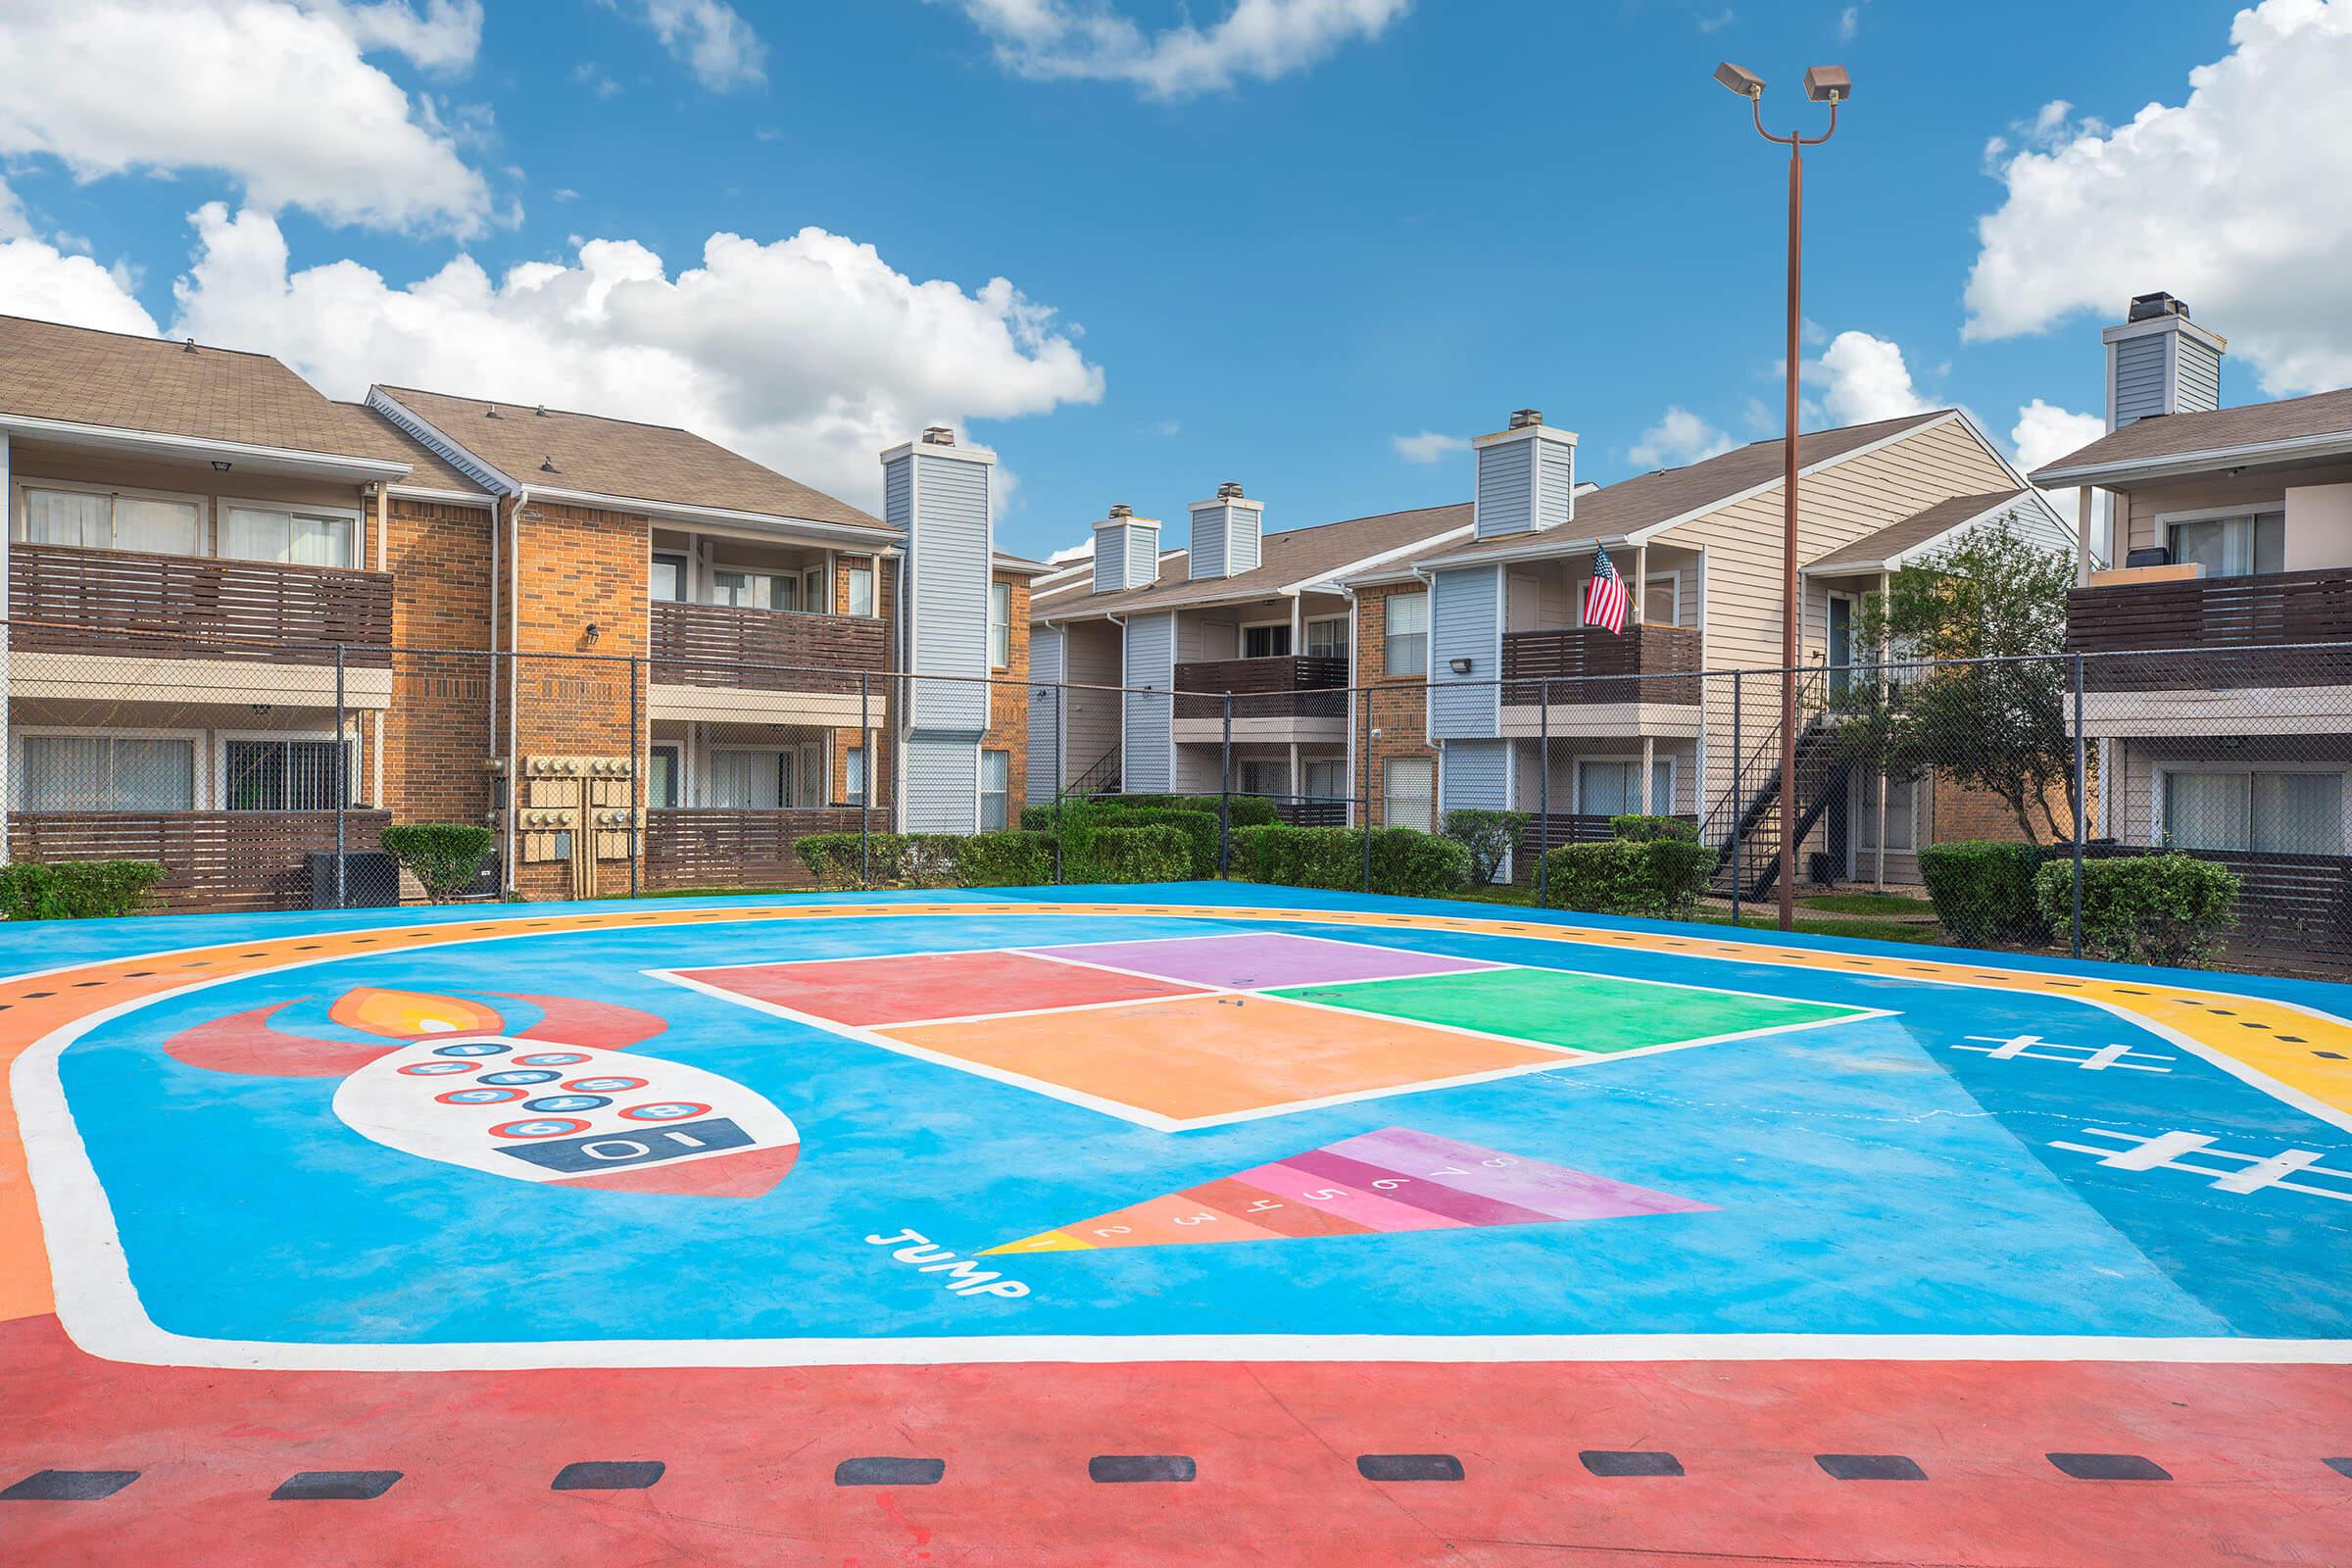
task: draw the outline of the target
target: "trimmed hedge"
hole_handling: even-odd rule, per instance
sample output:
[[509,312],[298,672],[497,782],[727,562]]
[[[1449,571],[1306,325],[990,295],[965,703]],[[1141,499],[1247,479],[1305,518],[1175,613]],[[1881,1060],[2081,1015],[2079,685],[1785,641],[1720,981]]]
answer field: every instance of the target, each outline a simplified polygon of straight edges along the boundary
[[1446,812],[1441,825],[1443,836],[1464,845],[1471,855],[1472,880],[1481,886],[1494,883],[1505,859],[1517,845],[1532,817],[1523,811],[1458,808]]
[[1698,826],[1696,822],[1674,816],[1638,813],[1614,815],[1609,819],[1612,837],[1618,840],[1641,842],[1663,840],[1698,841]]
[[[2087,859],[2082,866],[2082,941],[2085,954],[2099,959],[2171,966],[2202,967],[2218,956],[2229,932],[2235,927],[2240,879],[2223,865],[2181,853]],[[2041,915],[2055,928],[2072,923],[2073,880],[2071,862],[2056,859],[2038,870],[2033,886]]]
[[968,887],[1035,886],[1054,882],[1054,847],[1051,835],[1024,831],[1001,830],[977,834],[962,841],[956,863],[958,885]]
[[165,870],[160,862],[128,859],[42,863],[19,861],[0,866],[0,915],[9,920],[94,918],[117,917],[140,912]]
[[1720,858],[1717,850],[1681,836],[1659,836],[1646,838],[1619,837],[1606,842],[1571,845],[1553,849],[1543,859],[1548,905],[1562,909],[1666,919],[1688,918],[1705,890]]
[[430,903],[450,903],[475,884],[484,858],[494,848],[495,836],[487,826],[459,822],[420,822],[390,825],[381,831],[381,845],[397,863],[416,878]]
[[[1238,879],[1274,885],[1352,891],[1365,889],[1366,838],[1362,830],[1343,827],[1302,828],[1274,824],[1235,830],[1232,874]],[[1370,892],[1406,897],[1445,897],[1468,885],[1474,868],[1470,848],[1455,839],[1397,826],[1370,833]]]
[[795,842],[795,854],[824,891],[845,891],[859,888],[861,866],[870,868],[870,886],[919,888],[1039,885],[1053,881],[1054,849],[1051,835],[1016,831],[1000,831],[971,835],[872,833],[862,858],[858,833],[810,835]]
[[2051,930],[2036,900],[2035,874],[2045,853],[2041,847],[2028,843],[1961,840],[1931,845],[1918,853],[1920,873],[1944,932],[1954,943],[1975,948],[1999,944],[2037,946],[2048,943]]
[[1082,855],[1071,857],[1065,852],[1065,880],[1080,882],[1102,883],[1153,883],[1185,880],[1190,878],[1194,846],[1182,830],[1165,824],[1103,827],[1092,834]]

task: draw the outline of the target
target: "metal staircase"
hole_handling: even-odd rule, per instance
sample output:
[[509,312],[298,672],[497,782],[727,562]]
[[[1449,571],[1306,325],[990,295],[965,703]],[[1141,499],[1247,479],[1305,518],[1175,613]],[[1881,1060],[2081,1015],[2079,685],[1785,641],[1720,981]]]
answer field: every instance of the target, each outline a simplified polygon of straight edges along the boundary
[[1085,799],[1103,794],[1118,793],[1122,782],[1122,747],[1115,744],[1060,791],[1060,797]]
[[[1722,854],[1712,886],[1717,896],[1730,897],[1736,886],[1743,899],[1762,899],[1777,885],[1783,828],[1781,805],[1780,726],[1777,722],[1745,758],[1735,759],[1737,775],[1711,808],[1702,833]],[[1838,714],[1824,710],[1820,675],[1811,673],[1799,688],[1795,752],[1794,827],[1792,842],[1801,846],[1833,805],[1848,789],[1855,762],[1852,754],[1839,743]]]

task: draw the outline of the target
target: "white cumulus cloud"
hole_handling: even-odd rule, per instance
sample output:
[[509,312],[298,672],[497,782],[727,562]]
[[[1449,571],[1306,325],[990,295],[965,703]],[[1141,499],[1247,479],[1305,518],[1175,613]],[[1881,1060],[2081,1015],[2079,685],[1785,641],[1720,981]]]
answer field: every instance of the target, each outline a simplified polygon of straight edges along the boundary
[[1396,435],[1392,437],[1392,445],[1396,454],[1408,462],[1425,465],[1434,465],[1447,456],[1469,450],[1469,438],[1424,430],[1414,435]]
[[1739,443],[1700,416],[1678,406],[1669,406],[1657,423],[1645,429],[1628,452],[1629,459],[1641,468],[1678,467],[1729,451]]
[[2049,105],[2026,131],[2028,144],[1995,167],[2007,189],[2002,206],[1979,222],[1980,251],[1968,281],[1966,337],[1984,341],[2038,331],[2082,315],[2117,321],[2132,295],[2163,288],[2183,298],[2256,369],[2267,394],[2287,395],[2352,383],[2352,0],[2267,0],[2234,16],[2228,54],[2191,72],[2182,102],[2149,104],[2117,127],[2074,117],[2065,103]]
[[1800,380],[1814,384],[1821,409],[1831,426],[1864,423],[1922,412],[1939,406],[1917,389],[1901,349],[1895,342],[1856,330],[1836,333],[1817,359],[1800,365]]
[[1150,30],[1102,0],[942,0],[959,6],[992,40],[999,63],[1017,74],[1038,78],[1094,79],[1129,82],[1151,97],[1174,99],[1226,88],[1244,79],[1269,80],[1313,66],[1353,41],[1375,39],[1409,9],[1411,0],[1237,0],[1225,18],[1204,27],[1188,21]]
[[[721,0],[635,0],[625,8],[641,16],[672,57],[687,68],[707,90],[718,92],[759,84],[765,79],[766,47],[745,17]],[[606,0],[620,9],[621,0]]]
[[209,205],[193,215],[199,253],[177,285],[177,333],[278,355],[333,396],[356,397],[373,381],[683,425],[827,491],[872,506],[879,487],[878,452],[926,425],[1042,414],[1065,403],[1098,401],[1104,382],[1053,315],[999,277],[970,292],[951,280],[916,281],[891,268],[872,247],[813,227],[767,244],[728,232],[710,235],[697,264],[673,272],[662,255],[630,239],[589,238],[569,263],[524,263],[496,277],[462,254],[429,276],[401,285],[351,260],[292,270],[285,240],[270,216]]
[[93,328],[154,336],[158,325],[130,292],[125,277],[85,256],[66,253],[45,240],[27,235],[0,240],[0,312]]
[[444,70],[470,60],[479,29],[479,6],[464,3],[351,5],[273,0],[10,0],[0,7],[0,59],[8,62],[8,87],[0,95],[0,156],[56,159],[78,180],[140,172],[217,171],[239,182],[249,205],[267,210],[298,206],[333,222],[473,233],[491,217],[491,193],[428,101],[416,101],[362,53],[372,47],[403,53],[418,64]]
[[[2021,470],[2029,473],[2092,442],[2105,434],[2105,422],[2101,415],[2069,411],[2037,397],[2019,409],[2018,419],[2008,435]],[[2080,492],[2074,488],[2041,492],[2069,526],[2079,526]],[[2094,493],[2093,547],[2103,560],[2113,560],[2102,536],[2107,499]]]

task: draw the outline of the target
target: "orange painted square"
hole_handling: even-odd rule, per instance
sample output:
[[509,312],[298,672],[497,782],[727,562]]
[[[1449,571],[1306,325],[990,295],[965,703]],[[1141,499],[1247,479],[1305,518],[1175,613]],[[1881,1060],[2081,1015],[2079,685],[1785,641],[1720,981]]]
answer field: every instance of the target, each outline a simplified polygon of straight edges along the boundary
[[1538,1064],[1562,1065],[1570,1058],[1557,1052],[1254,996],[1231,995],[1095,1008],[1077,1012],[884,1028],[877,1032],[934,1054],[973,1063],[1182,1122],[1209,1120],[1340,1096],[1375,1093]]

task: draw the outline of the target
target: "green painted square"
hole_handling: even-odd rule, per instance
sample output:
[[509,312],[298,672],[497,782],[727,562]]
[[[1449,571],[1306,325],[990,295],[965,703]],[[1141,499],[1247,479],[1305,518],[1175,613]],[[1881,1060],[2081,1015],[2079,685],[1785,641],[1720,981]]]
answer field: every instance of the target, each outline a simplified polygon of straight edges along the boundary
[[1268,994],[1381,1015],[1463,1028],[1600,1054],[1736,1034],[1823,1023],[1862,1015],[1862,1008],[1545,969],[1506,968],[1425,977],[1284,988]]

